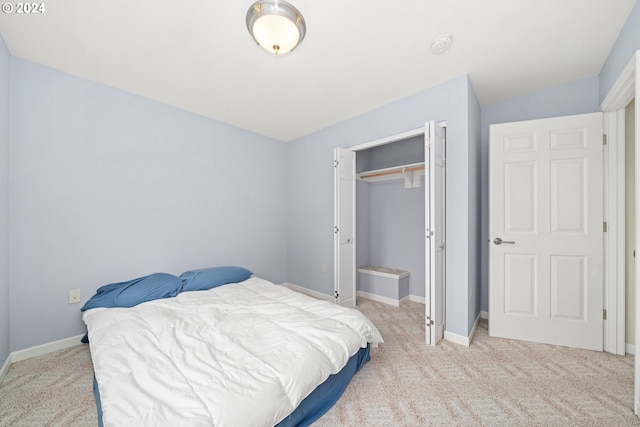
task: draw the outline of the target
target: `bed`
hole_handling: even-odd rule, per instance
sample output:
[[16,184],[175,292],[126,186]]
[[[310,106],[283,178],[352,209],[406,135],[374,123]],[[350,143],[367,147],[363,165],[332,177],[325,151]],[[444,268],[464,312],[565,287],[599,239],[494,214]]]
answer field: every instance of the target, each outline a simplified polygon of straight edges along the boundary
[[369,347],[384,342],[376,327],[359,311],[316,299],[254,276],[230,284],[228,278],[208,289],[192,285],[199,277],[183,273],[175,289],[152,295],[140,285],[124,287],[122,283],[102,287],[92,299],[99,300],[105,293],[100,290],[129,289],[139,294],[133,303],[112,303],[85,304],[83,318],[86,324],[95,374],[94,388],[101,426],[145,425],[216,426],[301,426],[311,424],[335,403],[351,378],[369,358]]

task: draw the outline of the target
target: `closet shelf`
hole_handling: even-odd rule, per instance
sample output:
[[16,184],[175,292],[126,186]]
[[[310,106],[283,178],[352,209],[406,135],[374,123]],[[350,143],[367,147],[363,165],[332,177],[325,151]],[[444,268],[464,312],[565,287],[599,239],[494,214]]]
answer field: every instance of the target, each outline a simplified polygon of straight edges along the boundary
[[358,268],[358,272],[365,274],[384,277],[394,279],[400,279],[409,276],[409,272],[404,270],[379,266],[369,265],[362,267]]
[[358,174],[358,179],[368,182],[377,182],[398,179],[405,179],[405,187],[409,188],[421,186],[421,179],[420,177],[425,175],[425,162],[419,162],[421,163],[416,163],[393,167],[362,172]]

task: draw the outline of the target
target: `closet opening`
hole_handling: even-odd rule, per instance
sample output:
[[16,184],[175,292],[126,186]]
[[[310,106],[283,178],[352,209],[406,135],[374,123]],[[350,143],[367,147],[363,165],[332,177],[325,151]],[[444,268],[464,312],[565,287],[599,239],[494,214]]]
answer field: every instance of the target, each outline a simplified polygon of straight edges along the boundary
[[426,251],[424,233],[425,227],[426,192],[423,183],[425,172],[425,153],[424,134],[356,152],[356,263],[358,270],[356,277],[356,295],[396,306],[400,306],[408,301],[425,302]]
[[444,222],[445,200],[444,169],[445,165],[444,126],[429,121],[424,127],[345,149],[335,148],[335,229],[335,295],[337,303],[355,306],[358,296],[400,307],[408,300],[425,304],[426,342],[434,346],[444,335],[445,267],[445,226]]

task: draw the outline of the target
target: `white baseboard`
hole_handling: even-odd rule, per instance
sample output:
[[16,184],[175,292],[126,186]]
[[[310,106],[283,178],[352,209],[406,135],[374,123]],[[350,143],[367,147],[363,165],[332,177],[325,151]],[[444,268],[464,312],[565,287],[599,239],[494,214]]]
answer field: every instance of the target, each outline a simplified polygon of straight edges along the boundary
[[481,312],[476,319],[468,337],[460,335],[447,331],[444,332],[444,339],[445,339],[454,343],[462,345],[466,347],[469,347],[474,335],[480,320],[482,316]]
[[469,345],[469,338],[464,336],[453,333],[449,331],[445,331],[444,334],[444,339],[451,342],[468,347]]
[[279,284],[295,291],[314,297],[318,299],[327,301],[334,302],[335,300],[333,296],[322,293],[315,291],[296,285],[286,282]]
[[400,305],[408,300],[408,297],[403,298],[402,300],[398,300],[370,293],[363,291],[357,291],[355,296],[386,304],[397,307],[400,307]]
[[[413,295],[409,295],[398,301],[394,299],[362,291],[357,291],[356,296],[387,304],[398,307],[408,301],[410,301],[425,304],[425,298]],[[333,296],[311,290],[307,288],[287,282],[284,282],[279,284],[280,285],[296,291],[313,297],[322,300],[333,302],[335,301]]]
[[59,350],[75,346],[81,343],[80,341],[83,335],[76,336],[56,341],[36,346],[14,352],[10,355],[11,363],[17,362],[49,353]]
[[1,384],[8,371],[11,364],[17,362],[21,361],[71,347],[81,344],[81,340],[84,335],[79,335],[72,337],[44,344],[36,346],[10,353],[0,370],[0,382]]
[[1,369],[0,370],[0,384],[1,384],[8,371],[10,366],[12,362],[12,356],[13,355],[9,354]]
[[419,303],[425,305],[426,303],[426,298],[424,297],[417,296],[413,295],[409,295],[409,300],[413,302]]
[[425,305],[425,298],[413,295],[409,295],[399,300],[370,293],[363,291],[357,291],[356,296],[359,297],[383,303],[397,307],[399,307],[409,301],[419,303]]
[[481,313],[479,313],[469,334],[469,345],[471,343],[476,331],[480,321],[482,317],[481,318]]
[[625,346],[625,352],[626,354],[635,355],[635,345],[633,344],[626,343]]
[[480,314],[480,318],[483,319],[488,320],[489,318],[489,312],[487,311],[481,311]]

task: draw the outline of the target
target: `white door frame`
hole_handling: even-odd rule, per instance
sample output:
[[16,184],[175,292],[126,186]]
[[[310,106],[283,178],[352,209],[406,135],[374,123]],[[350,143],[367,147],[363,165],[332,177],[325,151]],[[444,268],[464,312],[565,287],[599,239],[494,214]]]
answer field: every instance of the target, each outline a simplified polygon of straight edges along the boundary
[[625,355],[625,206],[625,175],[624,108],[617,111],[604,111],[603,133],[607,136],[607,149],[603,150],[605,183],[604,194],[604,219],[608,226],[604,244],[604,307],[607,313],[604,323],[604,351],[620,355]]
[[[620,124],[624,125],[624,109],[632,99],[640,99],[640,49],[633,56],[601,104],[600,111],[609,112],[609,120],[605,120],[609,125],[609,131],[614,130],[616,136],[612,136],[618,146],[616,158],[620,155],[620,151],[624,152],[624,127],[620,128]],[[606,326],[605,344],[615,334],[617,342],[615,348],[620,349],[620,341],[624,342],[624,324],[625,320],[624,307],[624,298],[625,288],[623,276],[614,276],[616,285],[607,286],[607,280],[605,280],[606,292],[606,306],[609,311],[615,303],[617,306],[615,324]],[[640,351],[635,351],[634,410],[635,414],[640,416]],[[637,348],[640,342],[640,316],[638,310],[640,306],[640,275],[635,276],[635,323],[636,327],[635,336],[635,343]],[[640,176],[638,172],[635,177],[636,194],[635,211],[635,223],[640,224],[640,199],[637,194],[640,184]],[[640,109],[636,108],[635,115],[635,136],[636,146],[640,141]],[[624,243],[624,219],[617,228],[616,237]],[[619,256],[615,266],[611,265],[609,270],[615,270],[618,275],[621,262],[624,267],[624,256]],[[635,248],[639,247],[640,237],[640,227],[636,227],[635,237]],[[640,150],[636,150],[635,159],[636,170],[640,170]],[[624,194],[624,179],[618,185],[617,194]],[[639,258],[635,258],[636,270],[638,272]],[[624,196],[619,196],[617,203],[624,202]],[[611,204],[616,202],[610,198],[607,205],[611,209]],[[624,173],[624,162],[617,167],[621,166]],[[620,205],[618,204],[615,209],[621,210]],[[607,279],[611,279],[611,275],[607,274]],[[621,253],[625,253],[623,247]]]

